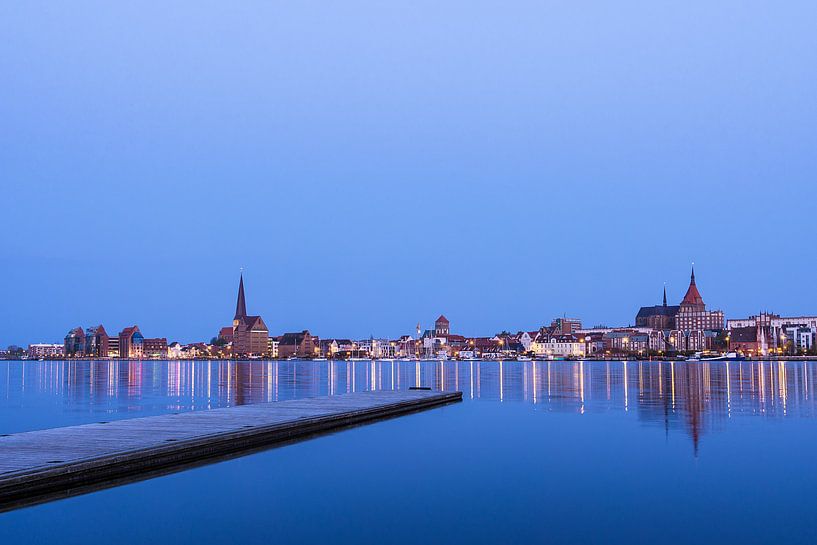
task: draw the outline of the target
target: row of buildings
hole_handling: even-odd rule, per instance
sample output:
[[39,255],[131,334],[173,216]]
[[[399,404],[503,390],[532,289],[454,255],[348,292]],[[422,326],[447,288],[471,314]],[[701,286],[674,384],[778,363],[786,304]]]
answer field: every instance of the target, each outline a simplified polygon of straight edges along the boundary
[[689,352],[713,350],[731,352],[750,357],[759,357],[771,355],[795,355],[814,354],[817,350],[817,316],[802,316],[784,317],[776,314],[762,313],[747,318],[724,320],[724,313],[719,310],[707,310],[697,286],[693,267],[690,285],[684,298],[678,306],[668,306],[665,291],[662,305],[641,308],[636,317],[636,327],[628,337],[632,342],[635,338],[638,348],[652,352]]
[[[168,344],[166,338],[145,338],[137,325],[127,327],[114,336],[110,336],[102,325],[85,328],[77,327],[69,331],[64,340],[62,356],[70,358],[100,358],[159,359],[168,357]],[[55,350],[56,347],[47,345],[30,345],[29,350],[29,355],[35,357],[43,357],[49,355],[36,352]]]
[[469,337],[452,332],[450,321],[443,314],[435,320],[433,328],[423,330],[418,323],[414,336],[404,335],[396,339],[382,338],[357,339],[339,338],[320,338],[307,330],[272,336],[261,315],[248,315],[243,273],[240,277],[235,311],[231,326],[222,327],[209,343],[168,344],[166,338],[145,338],[137,326],[126,327],[115,336],[110,336],[102,325],[85,328],[77,327],[68,332],[62,344],[33,344],[28,347],[28,358],[131,358],[135,359],[250,358],[422,358],[494,359],[523,356],[543,358],[566,357],[575,358],[629,355],[656,356],[708,351],[731,351],[748,356],[815,353],[817,349],[817,316],[784,317],[769,313],[725,321],[723,311],[708,309],[698,288],[693,267],[686,293],[678,305],[668,305],[665,287],[662,304],[641,307],[635,316],[634,325],[622,327],[597,327],[583,328],[580,320],[563,317],[533,331],[504,332],[488,337]]

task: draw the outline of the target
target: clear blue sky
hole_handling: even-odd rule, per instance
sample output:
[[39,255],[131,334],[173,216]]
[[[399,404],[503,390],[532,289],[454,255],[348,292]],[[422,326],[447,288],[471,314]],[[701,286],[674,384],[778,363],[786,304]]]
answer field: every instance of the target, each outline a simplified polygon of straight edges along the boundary
[[70,327],[102,323],[112,332],[137,322],[146,335],[185,341],[208,339],[232,319],[239,268],[245,266],[249,312],[262,314],[273,333],[307,328],[323,336],[398,335],[445,312],[457,333],[477,334],[536,327],[565,312],[589,323],[629,324],[639,305],[658,303],[666,281],[671,303],[681,299],[693,260],[704,301],[734,317],[765,309],[786,313],[817,313],[815,219],[817,168],[817,2],[243,2],[136,2],[3,2],[0,6],[0,180],[2,184],[0,345],[60,340]]

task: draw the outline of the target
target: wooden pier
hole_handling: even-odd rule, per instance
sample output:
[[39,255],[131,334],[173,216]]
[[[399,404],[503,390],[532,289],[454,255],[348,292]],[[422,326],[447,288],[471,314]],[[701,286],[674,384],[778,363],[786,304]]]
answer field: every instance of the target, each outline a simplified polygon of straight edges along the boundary
[[405,414],[462,400],[462,393],[419,390],[352,393],[344,395],[310,398],[122,420],[12,434],[0,437],[0,511],[11,509],[140,480],[225,458],[233,457],[273,445],[293,441],[355,425]]

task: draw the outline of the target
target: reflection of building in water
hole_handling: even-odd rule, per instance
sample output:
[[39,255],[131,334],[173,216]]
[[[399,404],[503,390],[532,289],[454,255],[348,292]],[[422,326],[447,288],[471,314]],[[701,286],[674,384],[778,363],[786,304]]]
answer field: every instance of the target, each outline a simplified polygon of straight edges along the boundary
[[616,411],[631,413],[646,424],[670,431],[681,430],[688,434],[696,451],[706,433],[725,427],[731,418],[760,417],[817,416],[817,408],[812,393],[817,375],[817,362],[682,362],[496,361],[295,361],[103,361],[71,360],[18,363],[4,362],[9,380],[0,386],[2,398],[25,402],[26,396],[57,396],[66,398],[71,406],[83,406],[109,414],[135,412],[141,413],[192,410],[370,390],[403,389],[414,386],[463,391],[465,398],[494,402],[532,403],[552,411],[586,414]]

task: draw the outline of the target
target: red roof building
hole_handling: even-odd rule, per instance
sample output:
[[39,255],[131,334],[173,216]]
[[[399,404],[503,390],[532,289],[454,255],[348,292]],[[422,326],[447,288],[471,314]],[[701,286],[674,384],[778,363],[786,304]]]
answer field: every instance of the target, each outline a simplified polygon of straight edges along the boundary
[[446,336],[450,334],[450,323],[448,319],[444,315],[440,315],[435,322],[435,334],[438,336]]
[[[724,329],[724,316],[721,310],[707,311],[703,299],[697,287],[693,266],[689,287],[679,307],[679,311],[676,317],[676,329],[682,333],[682,337],[686,338],[690,332],[699,332]],[[677,342],[679,350],[695,350],[702,348],[696,344],[690,347],[689,343]]]
[[262,355],[267,353],[269,348],[269,330],[260,316],[253,316],[247,315],[243,277],[242,273],[240,280],[235,314],[233,322],[233,335],[232,339],[233,347],[233,353],[237,355]]

